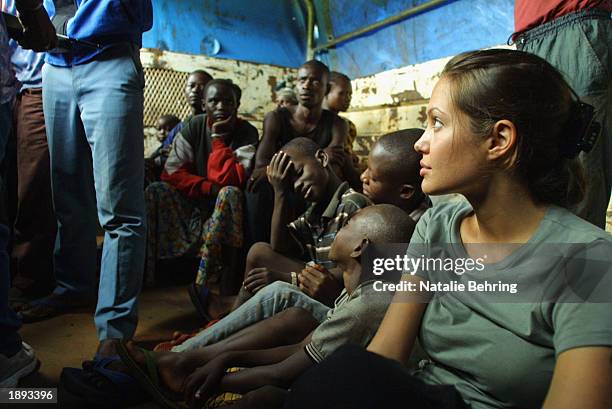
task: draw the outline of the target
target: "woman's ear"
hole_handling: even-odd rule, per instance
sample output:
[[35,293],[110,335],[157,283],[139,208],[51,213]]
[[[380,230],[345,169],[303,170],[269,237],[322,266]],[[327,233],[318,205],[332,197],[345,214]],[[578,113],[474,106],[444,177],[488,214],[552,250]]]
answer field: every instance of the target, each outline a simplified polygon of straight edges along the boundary
[[320,149],[315,153],[315,157],[324,168],[328,166],[329,162],[329,157],[327,153],[322,149]]
[[353,248],[353,251],[351,252],[350,257],[355,259],[359,259],[369,244],[370,243],[368,238],[364,237],[361,241],[357,246]]
[[513,122],[508,120],[499,120],[494,125],[489,139],[488,154],[489,159],[493,161],[500,161],[505,168],[511,168],[516,162],[518,154],[518,136],[516,128]]

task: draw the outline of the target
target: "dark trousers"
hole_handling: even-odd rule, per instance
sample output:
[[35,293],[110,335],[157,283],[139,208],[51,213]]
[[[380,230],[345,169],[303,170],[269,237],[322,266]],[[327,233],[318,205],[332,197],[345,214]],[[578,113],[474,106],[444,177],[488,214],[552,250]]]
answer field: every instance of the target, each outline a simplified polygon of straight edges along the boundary
[[569,209],[579,216],[601,228],[606,228],[606,211],[610,198],[612,182],[612,89],[610,80],[612,76],[612,67],[610,56],[612,52],[612,24],[610,13],[603,10],[592,9],[569,14],[532,29],[517,39],[517,49],[541,56],[563,73],[568,82],[583,101],[595,107],[595,119],[601,124],[601,133],[593,149],[587,153],[581,153],[579,158],[585,169],[587,181],[586,197],[575,209]]
[[11,256],[14,286],[27,293],[40,296],[51,292],[55,286],[53,271],[53,253],[56,231],[56,221],[52,205],[49,150],[45,128],[42,100],[42,88],[26,90],[18,96],[14,109],[14,122],[16,134],[17,166],[17,204],[14,225],[14,242]]
[[[2,222],[0,222],[0,354],[10,357],[21,350],[21,339],[18,333],[21,323],[14,311],[10,309],[8,301],[10,282],[9,259],[7,249],[9,238],[9,228]],[[10,130],[10,126],[0,126],[0,162],[4,159],[6,146]],[[0,124],[10,124],[11,112],[10,102],[0,104]],[[0,202],[0,219],[4,220],[3,214],[5,210]],[[0,172],[0,186],[2,186],[2,175]]]
[[294,383],[285,401],[284,409],[369,409],[392,408],[417,409],[467,409],[466,404],[452,385],[428,385],[410,374],[407,368],[399,363],[369,352],[360,347],[348,345],[341,348],[328,358],[311,368]]

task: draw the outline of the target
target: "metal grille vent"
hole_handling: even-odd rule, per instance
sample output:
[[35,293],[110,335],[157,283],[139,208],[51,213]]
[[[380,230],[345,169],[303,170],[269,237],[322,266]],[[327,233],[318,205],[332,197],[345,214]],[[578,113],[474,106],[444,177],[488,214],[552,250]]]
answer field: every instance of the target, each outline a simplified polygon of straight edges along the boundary
[[165,114],[172,114],[177,116],[182,119],[189,114],[190,110],[185,100],[184,91],[184,87],[189,73],[166,69],[145,67],[144,70],[146,85],[144,91],[144,127],[155,126],[158,117]]

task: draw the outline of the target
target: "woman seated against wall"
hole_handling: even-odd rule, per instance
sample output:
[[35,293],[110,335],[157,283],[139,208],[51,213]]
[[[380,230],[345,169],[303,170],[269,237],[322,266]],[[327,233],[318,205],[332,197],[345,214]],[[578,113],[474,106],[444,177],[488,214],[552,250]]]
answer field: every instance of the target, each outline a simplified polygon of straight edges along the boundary
[[[204,93],[205,114],[194,116],[177,135],[161,177],[162,182],[151,184],[145,191],[148,217],[146,281],[150,284],[154,281],[156,262],[163,259],[172,259],[187,255],[198,255],[200,259],[196,280],[190,291],[206,295],[212,282],[228,284],[221,286],[231,293],[238,290],[231,285],[242,278],[242,268],[237,268],[238,275],[234,278],[232,265],[239,257],[239,251],[243,245],[243,188],[249,176],[258,140],[258,132],[250,123],[237,117],[237,110],[240,96],[235,85],[230,80],[214,79],[207,83]],[[208,320],[215,311],[206,311],[206,305],[197,304],[200,314]]]
[[[580,199],[585,188],[574,161],[581,150],[588,150],[597,132],[589,106],[581,103],[559,73],[549,63],[534,55],[514,50],[489,50],[466,53],[450,60],[433,91],[427,112],[429,128],[414,146],[422,155],[423,191],[430,195],[460,193],[468,200],[440,203],[425,213],[417,225],[408,250],[409,256],[430,255],[433,247],[442,255],[475,260],[484,258],[483,269],[476,268],[462,274],[456,269],[445,275],[434,268],[424,268],[402,279],[415,285],[416,290],[397,293],[367,351],[353,347],[341,349],[296,382],[288,394],[276,389],[277,399],[290,409],[406,407],[490,409],[494,408],[599,409],[612,408],[612,239],[609,234],[569,212],[566,208]],[[489,287],[444,290],[421,287],[421,283],[451,283],[450,278],[469,285],[468,280],[519,286],[498,286],[496,292],[487,293]],[[405,367],[417,337],[428,357],[414,372]]]

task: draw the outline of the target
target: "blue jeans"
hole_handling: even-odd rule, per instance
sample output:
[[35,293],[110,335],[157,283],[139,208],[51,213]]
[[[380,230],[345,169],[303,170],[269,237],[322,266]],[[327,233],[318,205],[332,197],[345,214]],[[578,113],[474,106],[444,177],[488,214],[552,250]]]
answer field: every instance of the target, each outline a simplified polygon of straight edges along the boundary
[[[22,324],[14,312],[9,308],[8,299],[8,294],[10,286],[10,278],[9,261],[7,249],[9,238],[9,228],[5,225],[0,223],[0,354],[7,356],[11,356],[18,352],[21,348],[21,339],[17,331]],[[11,127],[11,103],[0,104],[0,163],[4,158],[8,137]]]
[[325,319],[330,308],[305,294],[297,287],[282,281],[276,281],[266,286],[249,299],[237,309],[217,323],[201,332],[194,337],[173,348],[172,352],[182,352],[192,350],[216,343],[246,327],[273,316],[291,307],[298,307],[309,311],[317,321],[321,322]]
[[106,52],[92,62],[71,67],[58,67],[46,64],[43,69],[43,104],[49,144],[53,198],[58,225],[54,261],[57,284],[54,294],[81,297],[91,297],[96,289],[96,205],[98,219],[105,233],[95,322],[99,339],[132,337],[137,326],[137,298],[141,289],[144,264],[145,237],[144,170],[143,104],[144,73],[140,63],[138,47],[132,44],[124,44]]

